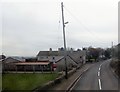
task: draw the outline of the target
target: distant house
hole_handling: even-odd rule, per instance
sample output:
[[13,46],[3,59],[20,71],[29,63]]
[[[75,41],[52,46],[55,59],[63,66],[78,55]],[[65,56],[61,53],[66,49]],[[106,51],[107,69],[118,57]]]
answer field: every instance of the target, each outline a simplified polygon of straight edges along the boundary
[[7,58],[3,60],[3,64],[2,65],[3,71],[5,71],[9,70],[10,71],[15,70],[16,67],[14,63],[19,62],[25,62],[25,59],[21,57],[7,57]]
[[[51,62],[55,62],[57,67],[57,71],[61,71],[65,69],[64,54],[64,50],[60,51],[62,50],[54,51],[52,51],[52,49],[48,50],[50,51],[40,51],[37,55],[37,59],[38,61],[43,60],[49,60]],[[68,68],[72,68],[72,67],[76,66],[76,67],[81,65],[82,64],[86,62],[86,55],[85,51],[75,51],[71,50],[73,51],[67,51],[67,59],[66,57],[67,61],[67,64]]]
[[27,58],[27,59],[20,57],[10,57],[6,58],[3,62],[3,71],[24,71],[22,72],[30,71],[34,71],[32,72],[38,71],[42,71],[40,72],[47,71],[51,71],[52,70],[51,63],[47,60],[38,61],[34,58]]
[[21,57],[6,57],[8,58],[4,59],[4,62],[7,63],[20,62],[25,62],[25,58]]

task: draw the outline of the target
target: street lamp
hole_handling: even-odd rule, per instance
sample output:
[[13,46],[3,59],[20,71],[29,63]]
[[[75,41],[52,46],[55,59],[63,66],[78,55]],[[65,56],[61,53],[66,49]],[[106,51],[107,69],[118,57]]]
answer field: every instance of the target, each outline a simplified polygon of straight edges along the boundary
[[68,24],[70,22],[66,22],[63,24]]

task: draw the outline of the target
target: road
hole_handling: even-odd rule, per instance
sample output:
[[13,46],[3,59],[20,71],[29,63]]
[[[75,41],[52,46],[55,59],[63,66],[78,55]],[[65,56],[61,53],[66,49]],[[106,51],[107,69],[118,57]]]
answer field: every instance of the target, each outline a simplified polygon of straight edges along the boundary
[[110,60],[106,60],[106,61],[99,62],[95,64],[89,69],[84,73],[82,75],[79,79],[75,84],[76,85],[74,85],[72,90],[118,90],[118,81],[117,77],[115,77],[113,73],[110,69],[109,63],[110,65]]

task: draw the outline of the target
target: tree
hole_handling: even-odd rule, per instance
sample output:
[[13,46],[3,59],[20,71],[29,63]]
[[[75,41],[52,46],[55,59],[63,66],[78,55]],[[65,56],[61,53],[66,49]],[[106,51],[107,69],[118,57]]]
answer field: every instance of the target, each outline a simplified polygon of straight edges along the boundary
[[88,52],[88,59],[95,59],[96,62],[99,57],[100,50],[97,48],[89,47],[88,50],[89,54]]
[[104,51],[104,54],[106,58],[110,58],[111,56],[111,50],[112,49],[108,48]]
[[78,48],[77,51],[81,51],[82,50]]

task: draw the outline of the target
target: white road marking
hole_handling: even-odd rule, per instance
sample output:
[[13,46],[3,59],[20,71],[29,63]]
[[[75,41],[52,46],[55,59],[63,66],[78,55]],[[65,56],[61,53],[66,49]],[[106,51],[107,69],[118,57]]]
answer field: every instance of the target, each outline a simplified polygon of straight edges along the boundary
[[75,86],[81,78],[80,76],[77,81],[75,83],[70,89],[70,92],[71,92],[71,91]]
[[87,68],[87,69],[82,72],[86,72],[89,68]]
[[100,67],[105,63],[104,61],[101,65],[100,63]]
[[100,79],[98,79],[99,83],[99,87],[100,91],[102,88],[101,87],[101,83]]
[[[83,71],[83,73],[76,78],[77,81],[72,85],[72,88],[71,85],[67,89],[69,89],[69,91],[68,92],[71,92],[72,89],[75,87],[75,86],[81,78],[83,73],[85,73],[90,67],[88,67],[86,70]],[[77,78],[79,78],[77,79]],[[71,88],[70,87],[71,87]],[[70,88],[70,89],[69,89]]]
[[[100,76],[100,73],[101,67],[103,64],[104,63],[100,64],[98,74],[98,78]],[[99,88],[101,91],[102,87],[101,88],[102,84],[101,86],[101,81],[102,80],[98,79],[99,84]]]
[[99,72],[101,68],[99,66]]
[[100,75],[100,70],[98,73],[98,78]]

